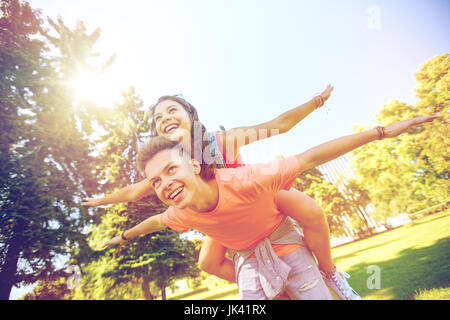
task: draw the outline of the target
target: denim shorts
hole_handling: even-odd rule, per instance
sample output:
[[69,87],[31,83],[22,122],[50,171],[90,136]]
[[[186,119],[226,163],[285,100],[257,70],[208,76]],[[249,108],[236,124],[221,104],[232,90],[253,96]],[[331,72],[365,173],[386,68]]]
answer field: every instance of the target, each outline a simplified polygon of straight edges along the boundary
[[[291,300],[334,300],[320,273],[318,267],[314,258],[308,249],[303,246],[298,249],[279,258],[292,268],[289,273],[285,290],[281,297],[288,295]],[[268,300],[260,283],[258,268],[258,263],[256,257],[250,257],[242,266],[237,277],[237,281],[239,289],[239,293],[242,300]]]

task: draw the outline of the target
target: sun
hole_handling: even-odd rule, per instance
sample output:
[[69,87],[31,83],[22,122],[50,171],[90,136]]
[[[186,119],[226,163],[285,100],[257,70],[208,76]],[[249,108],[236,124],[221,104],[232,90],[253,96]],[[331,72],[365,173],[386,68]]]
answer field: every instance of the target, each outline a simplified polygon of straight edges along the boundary
[[105,76],[105,74],[91,71],[82,71],[69,83],[73,91],[75,98],[80,101],[88,101],[103,107],[112,108],[114,104],[114,93],[117,88],[113,78]]

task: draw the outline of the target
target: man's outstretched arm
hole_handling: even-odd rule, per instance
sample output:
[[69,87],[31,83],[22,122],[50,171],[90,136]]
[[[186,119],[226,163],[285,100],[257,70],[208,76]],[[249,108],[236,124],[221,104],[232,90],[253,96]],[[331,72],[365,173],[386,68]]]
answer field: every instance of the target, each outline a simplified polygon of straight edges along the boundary
[[437,116],[423,116],[401,121],[384,127],[376,128],[359,133],[349,135],[329,141],[318,146],[310,149],[303,153],[296,155],[297,158],[301,165],[301,171],[305,171],[339,157],[363,145],[376,140],[384,138],[389,138],[397,136],[409,129],[412,126],[421,124],[426,122],[430,122],[437,118]]
[[166,226],[162,218],[162,214],[157,214],[145,220],[131,229],[127,230],[121,235],[115,237],[103,244],[102,248],[107,248],[119,244],[123,244],[137,237],[137,236],[155,232],[163,230]]

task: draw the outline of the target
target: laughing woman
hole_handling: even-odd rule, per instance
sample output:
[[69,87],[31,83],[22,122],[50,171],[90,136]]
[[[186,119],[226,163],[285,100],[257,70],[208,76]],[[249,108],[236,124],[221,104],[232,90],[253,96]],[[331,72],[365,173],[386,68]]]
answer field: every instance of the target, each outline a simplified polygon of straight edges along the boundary
[[[240,155],[240,148],[253,142],[281,133],[285,133],[316,109],[322,106],[329,97],[334,88],[329,85],[322,93],[305,103],[282,114],[270,121],[253,126],[236,128],[226,131],[208,132],[199,119],[196,109],[181,96],[162,96],[150,110],[152,118],[151,128],[152,134],[166,137],[170,140],[180,142],[186,147],[193,151],[193,155],[202,163],[206,162],[212,158],[218,168],[225,168],[236,167],[244,165]],[[337,294],[340,299],[357,299],[361,298],[352,290],[342,290],[349,287],[347,281],[340,274],[332,262],[329,230],[325,215],[318,204],[310,197],[294,189],[288,191],[282,190],[277,195],[277,206],[281,213],[294,219],[303,229],[304,238],[306,243],[315,256],[326,284]],[[216,241],[206,236],[199,257],[199,267],[205,271],[232,282],[236,282],[234,268],[230,260],[225,258],[226,248]],[[102,198],[88,199],[83,205],[88,206],[96,206],[122,202],[130,202],[137,201],[153,192],[153,188],[148,180],[144,179],[136,184],[130,185]]]

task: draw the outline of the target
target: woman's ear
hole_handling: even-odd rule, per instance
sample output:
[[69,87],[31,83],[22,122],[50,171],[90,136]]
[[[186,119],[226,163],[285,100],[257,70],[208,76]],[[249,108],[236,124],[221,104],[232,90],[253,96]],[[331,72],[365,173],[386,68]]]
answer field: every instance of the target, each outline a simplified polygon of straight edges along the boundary
[[198,175],[201,171],[201,167],[199,162],[195,159],[191,159],[191,164],[194,170],[194,173]]

